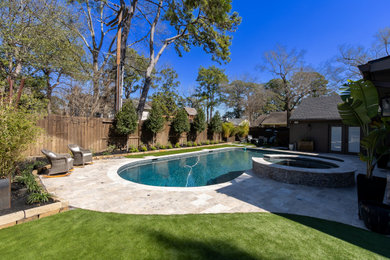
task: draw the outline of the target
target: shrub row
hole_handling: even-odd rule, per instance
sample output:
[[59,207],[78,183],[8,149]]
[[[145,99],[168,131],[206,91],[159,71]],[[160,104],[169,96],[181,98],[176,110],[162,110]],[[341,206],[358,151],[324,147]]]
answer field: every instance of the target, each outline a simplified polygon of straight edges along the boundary
[[45,163],[40,161],[38,161],[33,163],[29,163],[23,167],[23,169],[19,175],[15,177],[15,181],[16,181],[25,185],[29,194],[26,201],[28,204],[41,203],[48,202],[51,197],[51,195],[42,189],[42,187],[38,185],[38,184],[35,177],[32,173],[33,170],[41,167],[45,165]]
[[[199,142],[200,143],[190,141],[184,144],[177,143],[174,145],[170,143],[166,144],[168,145],[163,145],[158,143],[155,145],[148,145],[141,143],[138,147],[133,145],[130,145],[127,152],[132,153],[141,152],[152,151],[169,149],[187,147],[194,147],[198,146],[214,144],[218,144],[222,142],[223,141],[208,140],[207,141]],[[102,154],[105,155],[113,154],[117,147],[113,146],[109,146],[105,152]]]
[[132,152],[137,152],[141,151],[142,152],[149,151],[162,150],[175,148],[188,147],[193,147],[205,145],[216,144],[221,143],[221,141],[207,140],[208,141],[198,142],[200,143],[190,141],[184,144],[177,143],[173,146],[170,142],[166,145],[162,145],[158,143],[155,146],[151,145],[141,144],[138,148],[134,146],[130,146],[129,148],[129,152],[134,153]]

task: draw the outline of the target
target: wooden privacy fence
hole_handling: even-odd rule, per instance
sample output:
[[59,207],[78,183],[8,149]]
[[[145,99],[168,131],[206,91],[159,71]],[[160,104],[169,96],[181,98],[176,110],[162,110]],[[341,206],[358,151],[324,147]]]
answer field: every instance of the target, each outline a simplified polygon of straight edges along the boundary
[[28,152],[28,156],[38,156],[42,155],[40,151],[43,148],[60,153],[66,153],[69,151],[67,145],[70,144],[77,144],[83,147],[90,149],[94,152],[104,151],[107,147],[110,126],[112,125],[113,121],[112,119],[93,118],[75,117],[71,117],[55,115],[49,115],[38,121],[37,125],[42,128],[44,132],[42,134],[35,145],[30,148]]
[[[43,133],[34,145],[26,152],[28,156],[41,156],[41,149],[44,148],[59,153],[69,153],[67,144],[77,144],[85,148],[90,149],[94,152],[101,152],[106,151],[109,145],[115,145],[116,147],[123,148],[127,145],[137,147],[140,143],[151,144],[152,140],[152,135],[140,125],[140,136],[137,128],[136,132],[128,136],[127,141],[125,137],[117,135],[110,129],[113,123],[113,119],[99,118],[71,117],[56,115],[48,115],[37,122],[37,125],[43,129]],[[163,131],[157,134],[156,139],[156,143],[163,145],[167,145],[170,141],[174,146],[174,142],[184,143],[188,140],[195,141],[199,143],[210,139],[217,140],[221,140],[221,136],[216,134],[210,137],[206,130],[195,135],[193,134],[184,134],[179,138],[175,138],[172,133],[169,122],[164,127]]]

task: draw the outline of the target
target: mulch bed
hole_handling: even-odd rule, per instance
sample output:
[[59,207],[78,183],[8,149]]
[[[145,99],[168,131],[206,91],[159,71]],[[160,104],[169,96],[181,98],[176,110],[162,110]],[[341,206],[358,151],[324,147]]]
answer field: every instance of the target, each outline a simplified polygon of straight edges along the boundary
[[27,204],[27,200],[28,194],[27,189],[24,185],[17,182],[13,182],[11,185],[11,208],[7,209],[0,210],[0,216],[8,214],[19,211],[28,209],[45,205],[50,204],[56,202],[52,199],[49,199],[49,201],[45,203]]

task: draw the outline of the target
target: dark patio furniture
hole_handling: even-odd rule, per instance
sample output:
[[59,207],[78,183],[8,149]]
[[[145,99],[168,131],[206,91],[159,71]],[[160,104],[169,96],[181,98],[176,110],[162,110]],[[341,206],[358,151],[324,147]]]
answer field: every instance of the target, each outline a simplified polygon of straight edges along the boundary
[[73,168],[73,161],[74,161],[69,154],[58,154],[48,150],[42,148],[41,152],[46,156],[49,161],[50,165],[51,163],[51,167],[49,170],[48,175],[50,175],[62,173],[66,173]]
[[90,150],[86,149],[83,148],[75,144],[69,144],[68,147],[72,153],[74,158],[74,164],[77,165],[83,165],[87,163],[91,163],[92,161],[92,153]]

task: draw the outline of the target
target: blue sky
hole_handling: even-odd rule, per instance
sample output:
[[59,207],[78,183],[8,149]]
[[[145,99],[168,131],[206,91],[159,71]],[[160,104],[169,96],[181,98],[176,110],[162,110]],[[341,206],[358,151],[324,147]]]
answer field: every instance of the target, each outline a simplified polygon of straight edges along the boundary
[[[369,47],[374,40],[374,35],[378,30],[390,25],[390,0],[323,0],[319,1],[309,0],[289,1],[233,0],[233,9],[238,12],[242,18],[242,22],[235,34],[231,48],[231,63],[220,67],[225,68],[229,79],[236,79],[247,74],[258,82],[267,82],[272,76],[259,71],[256,66],[262,62],[262,56],[265,51],[270,50],[278,43],[288,47],[306,50],[305,59],[308,65],[318,68],[323,63],[337,54],[338,46],[344,44],[361,45]],[[196,79],[199,66],[219,65],[211,60],[211,56],[206,54],[200,48],[194,48],[189,53],[185,53],[180,59],[172,48],[165,52],[159,61],[160,65],[169,64],[178,72],[181,85],[180,90],[181,94],[190,95],[196,86]]]

